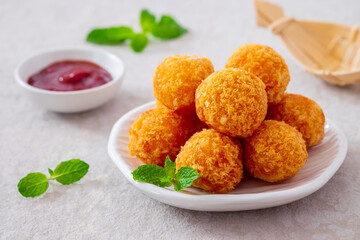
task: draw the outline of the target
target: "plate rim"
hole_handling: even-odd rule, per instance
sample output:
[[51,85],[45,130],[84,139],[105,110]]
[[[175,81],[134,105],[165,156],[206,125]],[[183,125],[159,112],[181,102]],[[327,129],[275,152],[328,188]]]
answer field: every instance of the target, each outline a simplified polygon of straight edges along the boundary
[[[318,177],[305,184],[288,189],[276,191],[259,193],[233,194],[213,194],[195,195],[172,191],[166,188],[162,188],[152,184],[139,182],[133,180],[131,172],[128,166],[117,151],[116,146],[117,135],[124,122],[128,120],[128,117],[136,112],[148,110],[155,107],[155,101],[151,101],[134,108],[126,113],[116,121],[112,128],[109,138],[108,145],[108,153],[113,162],[114,162],[129,182],[149,196],[167,204],[179,207],[177,204],[171,204],[161,198],[165,197],[185,201],[183,200],[189,201],[193,204],[199,204],[212,205],[219,202],[239,204],[248,203],[252,201],[256,201],[265,203],[273,201],[279,201],[286,202],[277,205],[283,205],[307,196],[315,192],[327,183],[338,170],[344,161],[346,157],[348,147],[348,143],[345,135],[342,130],[335,125],[330,119],[326,118],[326,122],[334,128],[340,143],[339,151],[334,160]],[[244,208],[247,209],[254,209],[267,208],[265,207],[257,207],[253,208]],[[199,210],[195,207],[190,207],[186,209]],[[272,206],[277,206],[275,202]],[[238,207],[237,209],[242,209]]]

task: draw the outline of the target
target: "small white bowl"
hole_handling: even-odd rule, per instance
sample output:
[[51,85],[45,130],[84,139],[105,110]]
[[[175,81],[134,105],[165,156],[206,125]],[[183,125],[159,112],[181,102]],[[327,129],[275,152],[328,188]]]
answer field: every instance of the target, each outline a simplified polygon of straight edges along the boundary
[[[32,99],[38,104],[52,111],[66,113],[71,113],[85,111],[102,105],[115,95],[118,89],[121,84],[124,73],[124,66],[121,60],[116,56],[107,52],[94,49],[82,48],[75,48],[73,49],[61,49],[43,52],[32,56],[28,58],[19,64],[14,73],[16,82],[19,84],[26,93]],[[101,86],[83,90],[63,92],[46,90],[34,87],[27,83],[29,77],[51,64],[58,61],[63,61],[66,60],[84,60],[93,62],[102,67],[110,73],[113,79],[109,82]]]

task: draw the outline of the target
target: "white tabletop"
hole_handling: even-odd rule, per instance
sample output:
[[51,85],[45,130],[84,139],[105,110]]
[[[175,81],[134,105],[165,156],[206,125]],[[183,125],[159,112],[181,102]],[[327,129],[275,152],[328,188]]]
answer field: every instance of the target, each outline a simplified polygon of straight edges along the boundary
[[[149,1],[143,0],[113,1],[81,0],[76,1],[0,0],[0,7],[0,219],[0,239],[229,239],[360,239],[360,229],[360,85],[341,87],[330,85],[306,72],[296,64],[278,38],[269,31],[256,26],[253,1],[204,1]],[[331,180],[316,193],[288,205],[268,209],[240,212],[216,213],[191,211],[171,207],[148,198],[129,184],[108,156],[106,146],[111,127],[118,118],[131,109],[154,99],[152,92],[152,77],[155,67],[167,56],[175,54],[196,54],[205,56],[212,60],[216,70],[222,69],[227,59],[236,47],[251,42],[270,45],[284,57],[290,69],[291,79],[287,91],[302,94],[318,102],[327,116],[344,131],[349,143],[349,150],[343,165]],[[126,75],[123,84],[114,98],[102,107],[84,113],[67,115],[50,112],[36,105],[23,95],[13,78],[13,70],[19,62],[30,55],[48,48],[89,46],[109,51],[121,57],[125,63]],[[91,28],[125,24],[140,29],[138,19],[141,8],[146,8],[158,14],[165,13],[173,15],[181,24],[189,29],[189,33],[178,39],[162,42],[152,40],[144,53],[136,54],[127,46],[97,46],[85,42],[86,35]],[[47,168],[54,168],[59,162],[78,157],[90,164],[90,172],[78,183],[67,187],[53,182],[44,196],[34,199],[22,197],[17,190],[17,182],[29,172],[47,172]],[[273,1],[283,6],[286,14],[300,19],[335,22],[354,25],[360,22],[360,2],[356,0],[288,1]]]

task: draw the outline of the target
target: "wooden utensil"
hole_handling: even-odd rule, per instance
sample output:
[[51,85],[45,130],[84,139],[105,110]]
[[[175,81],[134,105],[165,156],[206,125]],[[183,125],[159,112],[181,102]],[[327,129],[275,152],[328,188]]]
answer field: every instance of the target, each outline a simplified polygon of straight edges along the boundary
[[352,26],[323,22],[301,21],[285,16],[282,9],[277,5],[266,2],[254,0],[257,12],[257,23],[259,26],[269,28],[274,34],[278,35],[298,63],[307,71],[317,76],[330,83],[338,85],[346,85],[353,84],[360,81],[360,26]]

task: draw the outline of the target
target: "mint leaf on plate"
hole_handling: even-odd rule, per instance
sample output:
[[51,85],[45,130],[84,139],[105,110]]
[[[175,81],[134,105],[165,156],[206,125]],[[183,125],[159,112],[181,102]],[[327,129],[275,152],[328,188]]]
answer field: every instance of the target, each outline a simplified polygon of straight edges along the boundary
[[163,39],[170,39],[179,37],[187,32],[187,30],[178,24],[171,16],[167,15],[163,15],[158,23],[153,26],[152,33],[155,37]]
[[176,163],[172,161],[171,160],[169,156],[167,156],[165,160],[165,163],[164,168],[166,173],[169,178],[170,181],[174,181],[173,180],[175,176],[175,171]]
[[[137,169],[132,172],[133,178],[136,181],[144,182],[149,183],[156,185],[160,187],[168,187],[175,184],[174,188],[176,191],[180,191],[187,187],[191,186],[194,183],[192,182],[201,176],[194,168],[186,166],[181,167],[175,175],[176,163],[171,161],[168,155],[165,160],[164,168],[154,164],[141,165]],[[176,181],[174,184],[174,176]]]
[[86,40],[89,42],[91,42],[99,44],[109,44],[111,45],[123,43],[126,39],[130,39],[133,35],[134,34],[133,30],[129,27],[124,26],[120,26],[118,27],[102,28],[94,29],[89,33]]
[[144,8],[141,12],[140,17],[140,22],[143,32],[146,33],[151,32],[153,27],[156,23],[156,17],[147,10],[145,9]]
[[193,183],[193,181],[200,177],[200,175],[194,168],[186,166],[184,166],[180,168],[176,174],[175,177],[176,182],[175,183],[174,188],[176,191],[180,191],[187,187],[191,186]]
[[40,195],[44,193],[47,189],[49,185],[48,181],[47,176],[41,173],[37,172],[33,173],[31,173],[26,176],[19,181],[18,186],[18,190],[22,196],[27,197],[35,197]]
[[160,187],[168,187],[172,185],[173,181],[172,179],[169,179],[169,177],[166,173],[165,169],[161,167],[154,164],[148,164],[146,165],[142,165],[132,172],[133,178],[134,180],[142,182],[150,183],[156,185]]
[[132,36],[130,45],[132,49],[136,52],[140,52],[144,50],[148,43],[148,39],[146,34],[142,33],[137,33]]
[[61,162],[55,169],[53,173],[50,178],[51,180],[54,179],[60,183],[64,185],[66,185],[74,183],[78,181],[84,176],[85,176],[88,171],[89,167],[89,165],[79,159],[71,159],[73,160],[65,161]]

